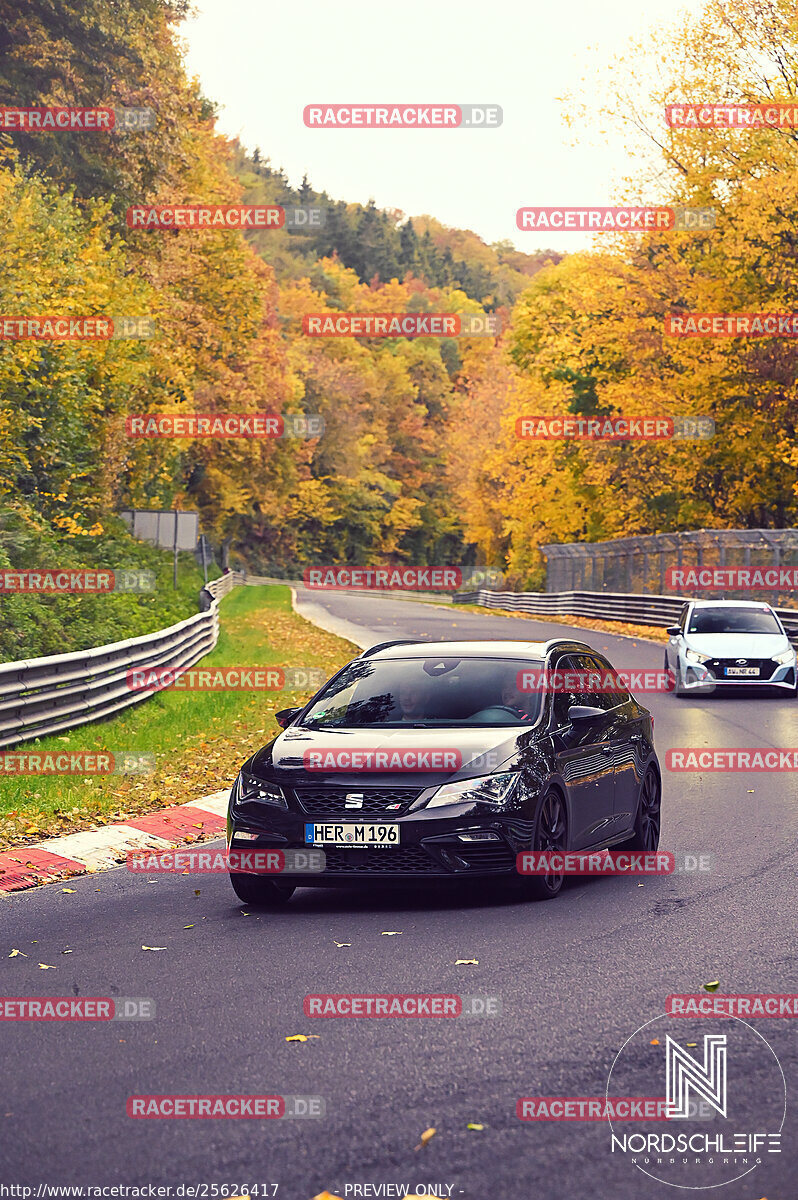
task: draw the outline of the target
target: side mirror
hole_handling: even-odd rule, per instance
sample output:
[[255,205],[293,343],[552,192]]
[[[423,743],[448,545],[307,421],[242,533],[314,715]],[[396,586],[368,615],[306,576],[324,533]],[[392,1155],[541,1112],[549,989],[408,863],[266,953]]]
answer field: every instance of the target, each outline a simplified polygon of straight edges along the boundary
[[302,707],[291,707],[280,711],[275,714],[275,718],[279,726],[284,729],[287,728],[298,714],[302,711]]
[[598,707],[583,705],[574,705],[569,707],[568,712],[568,717],[571,722],[576,722],[592,720],[604,716],[604,710]]
[[678,625],[674,625],[666,628],[666,632],[669,636],[674,637],[681,635],[682,631],[681,627]]

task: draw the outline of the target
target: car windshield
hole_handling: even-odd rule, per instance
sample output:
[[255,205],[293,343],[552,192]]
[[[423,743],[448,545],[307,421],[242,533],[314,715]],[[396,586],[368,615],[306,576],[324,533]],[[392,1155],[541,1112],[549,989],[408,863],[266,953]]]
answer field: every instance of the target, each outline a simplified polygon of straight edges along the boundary
[[534,724],[540,711],[542,695],[539,690],[521,690],[518,685],[523,671],[532,684],[543,666],[541,661],[450,657],[445,654],[426,658],[379,660],[360,659],[349,664],[340,675],[326,686],[301,723],[314,728],[345,727],[415,728],[472,725],[516,726]]
[[687,632],[699,634],[778,634],[782,633],[775,615],[770,610],[755,608],[713,608],[695,609],[692,614]]

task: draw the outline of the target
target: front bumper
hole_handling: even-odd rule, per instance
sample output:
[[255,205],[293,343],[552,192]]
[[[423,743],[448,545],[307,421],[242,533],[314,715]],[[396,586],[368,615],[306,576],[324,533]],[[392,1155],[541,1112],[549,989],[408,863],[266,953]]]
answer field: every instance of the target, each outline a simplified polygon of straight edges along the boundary
[[685,691],[698,690],[705,693],[716,689],[753,688],[775,688],[785,691],[795,691],[796,669],[791,665],[780,665],[771,660],[749,660],[751,666],[755,666],[761,673],[757,676],[725,676],[725,669],[737,665],[732,661],[718,659],[699,664],[682,658],[681,663],[682,686]]
[[[397,846],[359,847],[322,845],[326,862],[325,871],[306,875],[291,874],[281,877],[297,886],[328,887],[365,881],[398,881],[422,877],[429,880],[462,880],[469,877],[515,876],[516,854],[532,848],[533,821],[520,813],[501,812],[479,803],[464,802],[433,809],[420,809],[397,817],[347,813],[319,816],[253,801],[231,804],[228,816],[228,844],[234,849],[311,849],[305,838],[305,823],[397,824],[400,828],[400,842]],[[465,840],[474,834],[491,834],[490,840]],[[239,839],[239,833],[255,834],[256,838]]]

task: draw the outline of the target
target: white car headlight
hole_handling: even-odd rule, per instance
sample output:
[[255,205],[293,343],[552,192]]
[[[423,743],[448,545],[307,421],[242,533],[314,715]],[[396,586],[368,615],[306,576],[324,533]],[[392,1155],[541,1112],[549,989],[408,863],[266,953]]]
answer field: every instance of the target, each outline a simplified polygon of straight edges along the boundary
[[700,653],[692,649],[687,648],[685,652],[685,658],[689,661],[697,663],[702,663],[707,661],[712,657],[709,655]]
[[445,784],[441,786],[427,803],[426,808],[443,806],[463,801],[477,801],[488,804],[496,808],[503,808],[520,783],[520,772],[514,771]]
[[786,650],[773,656],[774,661],[783,665],[793,663],[795,660],[795,651],[792,647],[788,647]]
[[239,775],[237,782],[238,799],[242,801],[255,801],[272,804],[287,809],[288,805],[282,790],[279,786],[257,778],[242,771]]

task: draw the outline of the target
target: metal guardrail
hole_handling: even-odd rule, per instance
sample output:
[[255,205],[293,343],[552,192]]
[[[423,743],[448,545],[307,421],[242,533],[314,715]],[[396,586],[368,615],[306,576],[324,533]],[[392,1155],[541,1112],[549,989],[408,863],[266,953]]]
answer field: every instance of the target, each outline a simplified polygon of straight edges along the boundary
[[[575,616],[663,627],[674,623],[687,599],[683,597],[624,593],[569,592],[553,593],[521,593],[481,590],[467,593],[456,593],[453,597],[454,603],[470,603],[494,609],[523,612],[535,615]],[[798,610],[777,608],[776,611],[792,640],[798,639]]]
[[168,628],[150,634],[79,652],[0,664],[0,750],[30,739],[49,735],[109,716],[151,697],[155,693],[130,688],[127,673],[133,670],[162,669],[172,671],[185,671],[215,647],[219,631],[218,601],[237,584],[245,582],[243,576],[231,572],[208,584],[205,590],[211,595],[206,610]]
[[[157,694],[129,687],[129,671],[157,669],[179,672],[187,670],[215,647],[219,632],[218,602],[236,586],[292,582],[231,572],[209,583],[200,593],[207,607],[195,615],[164,630],[85,651],[0,664],[0,750],[34,738],[47,736],[112,715]],[[451,595],[452,603],[473,603],[492,609],[523,612],[535,615],[575,616],[665,627],[676,619],[686,599],[673,596],[586,592],[522,593],[482,590]],[[776,609],[793,641],[798,641],[798,609]],[[370,593],[391,597],[391,592]]]

